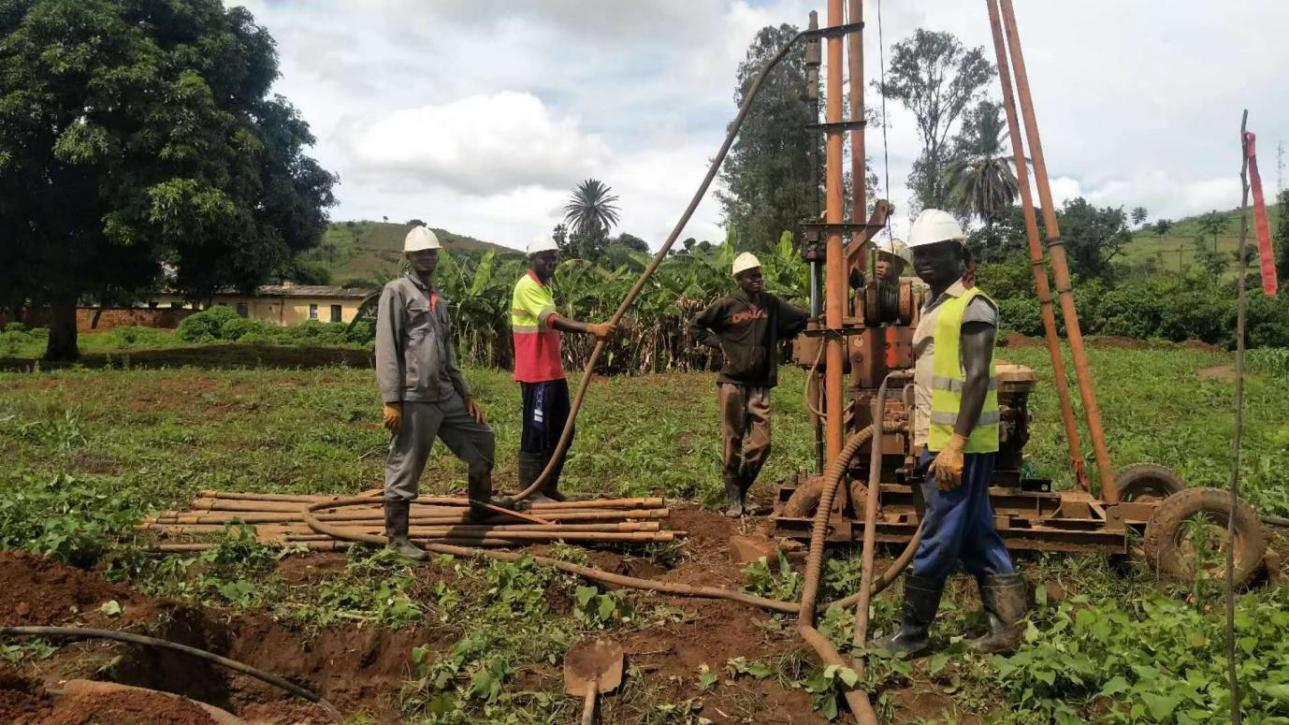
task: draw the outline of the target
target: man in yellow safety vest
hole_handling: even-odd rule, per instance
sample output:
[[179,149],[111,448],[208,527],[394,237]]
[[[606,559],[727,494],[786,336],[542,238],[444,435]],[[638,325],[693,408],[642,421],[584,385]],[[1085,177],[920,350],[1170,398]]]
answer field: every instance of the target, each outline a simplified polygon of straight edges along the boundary
[[1027,603],[1027,590],[994,526],[994,514],[989,495],[999,443],[999,411],[993,351],[999,317],[995,303],[975,286],[964,283],[967,258],[962,228],[948,212],[927,208],[913,222],[909,239],[915,273],[931,288],[914,336],[915,372],[914,447],[920,450],[919,467],[927,472],[922,488],[926,502],[922,539],[906,578],[900,630],[876,643],[887,650],[915,657],[929,649],[929,628],[936,614],[946,579],[959,562],[978,582],[990,632],[970,642],[973,649],[986,652],[1010,652],[1019,644]]

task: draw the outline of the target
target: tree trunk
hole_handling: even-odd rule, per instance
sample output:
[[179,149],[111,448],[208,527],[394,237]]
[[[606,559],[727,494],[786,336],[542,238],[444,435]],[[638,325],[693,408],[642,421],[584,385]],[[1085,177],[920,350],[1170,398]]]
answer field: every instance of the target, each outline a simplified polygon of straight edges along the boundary
[[51,312],[47,345],[44,359],[51,361],[63,361],[76,360],[80,357],[77,341],[77,332],[76,305],[73,301],[66,303],[58,303],[51,306]]

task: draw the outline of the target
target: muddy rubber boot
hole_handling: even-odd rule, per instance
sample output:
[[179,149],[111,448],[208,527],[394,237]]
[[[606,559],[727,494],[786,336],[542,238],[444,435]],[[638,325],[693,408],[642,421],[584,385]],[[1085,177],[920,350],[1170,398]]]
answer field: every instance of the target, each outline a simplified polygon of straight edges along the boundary
[[742,517],[745,513],[744,500],[744,490],[740,479],[735,477],[726,477],[725,482],[726,506],[724,513],[726,517],[735,518]]
[[[542,489],[542,493],[548,498],[558,502],[564,502],[568,498],[558,490],[560,476],[564,465],[564,458],[562,458],[556,463],[548,480]],[[549,457],[543,461],[542,469],[544,469]],[[554,450],[549,453],[553,454]]]
[[739,487],[739,499],[744,515],[750,516],[754,515],[754,510],[752,506],[748,501],[748,494],[755,480],[756,474],[749,474],[745,472],[740,476]]
[[[546,458],[543,453],[533,453],[520,451],[518,462],[519,489],[524,490],[539,478],[545,467]],[[531,503],[553,503],[558,500],[548,495],[546,489],[550,487],[548,483],[525,500]]]
[[385,522],[385,533],[387,540],[386,548],[405,558],[416,561],[423,561],[428,559],[428,553],[412,542],[409,537],[410,502],[401,500],[386,500],[384,504]]
[[945,582],[909,574],[905,576],[900,630],[891,635],[874,641],[875,646],[895,654],[903,653],[907,658],[913,658],[926,653],[929,649],[929,628],[936,615]]
[[475,504],[489,504],[507,507],[508,500],[492,500],[491,474],[481,474],[470,472],[468,479],[468,498],[470,505],[466,517],[466,522],[472,524],[478,524],[492,517],[494,512]]
[[978,579],[982,603],[989,625],[989,632],[981,637],[969,641],[969,646],[973,651],[985,653],[1013,653],[1020,645],[1024,631],[1022,624],[1028,609],[1028,592],[1024,581],[1018,573],[999,575],[990,575]]

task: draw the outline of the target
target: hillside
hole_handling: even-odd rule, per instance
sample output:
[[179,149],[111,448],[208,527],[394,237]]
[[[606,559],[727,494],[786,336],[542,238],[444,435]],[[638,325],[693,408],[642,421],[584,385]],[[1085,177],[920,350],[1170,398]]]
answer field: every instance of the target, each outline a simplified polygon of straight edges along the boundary
[[[1175,272],[1195,264],[1195,239],[1200,236],[1199,221],[1201,214],[1176,221],[1171,229],[1161,237],[1152,231],[1139,231],[1134,234],[1133,241],[1125,247],[1119,259],[1126,263],[1140,263],[1154,257],[1159,270]],[[1232,254],[1232,261],[1238,244],[1240,225],[1240,211],[1238,208],[1221,212],[1227,219],[1226,229],[1217,238],[1217,249]],[[1281,210],[1278,204],[1269,203],[1267,208],[1268,218],[1273,236],[1278,227]],[[1249,244],[1256,244],[1250,212]],[[1205,235],[1205,239],[1210,248],[1213,242],[1212,236]]]
[[[363,281],[369,284],[379,284],[397,274],[403,260],[402,249],[403,239],[410,225],[361,220],[359,221],[332,221],[320,244],[303,257],[308,260],[319,263],[327,269],[336,283],[351,281]],[[501,253],[517,253],[514,249],[434,227],[433,231],[448,251],[492,250]]]

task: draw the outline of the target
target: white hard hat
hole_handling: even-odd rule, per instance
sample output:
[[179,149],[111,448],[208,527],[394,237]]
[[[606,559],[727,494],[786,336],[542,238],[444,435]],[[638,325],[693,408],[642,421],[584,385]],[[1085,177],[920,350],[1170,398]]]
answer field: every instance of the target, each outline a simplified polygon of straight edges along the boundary
[[738,255],[733,262],[732,273],[735,277],[743,272],[762,266],[757,257],[747,251]]
[[409,230],[405,238],[404,245],[404,252],[409,253],[427,250],[437,250],[442,248],[437,236],[427,227],[418,225]]
[[528,243],[526,252],[529,257],[547,251],[559,251],[558,245],[551,234],[544,233],[535,237]]
[[899,258],[908,264],[912,263],[911,254],[908,247],[903,241],[893,238],[879,245],[877,251],[892,256]]
[[960,241],[965,240],[966,236],[957,220],[950,213],[937,209],[924,209],[912,223],[907,247],[914,248],[947,241]]

